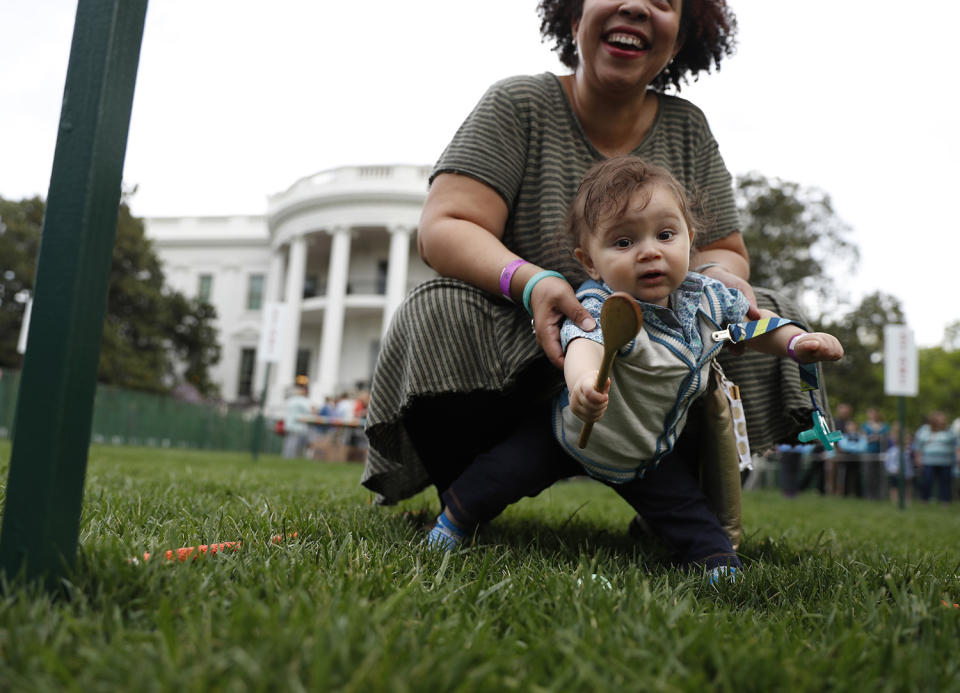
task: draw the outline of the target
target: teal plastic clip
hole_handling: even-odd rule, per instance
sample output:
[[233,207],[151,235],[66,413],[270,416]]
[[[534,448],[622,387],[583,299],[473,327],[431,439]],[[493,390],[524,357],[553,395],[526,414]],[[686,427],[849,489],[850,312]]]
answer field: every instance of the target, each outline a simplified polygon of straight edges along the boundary
[[834,450],[834,444],[842,439],[842,433],[838,430],[834,431],[830,431],[822,412],[818,409],[814,409],[812,413],[813,428],[798,433],[798,440],[804,443],[819,440],[826,450]]

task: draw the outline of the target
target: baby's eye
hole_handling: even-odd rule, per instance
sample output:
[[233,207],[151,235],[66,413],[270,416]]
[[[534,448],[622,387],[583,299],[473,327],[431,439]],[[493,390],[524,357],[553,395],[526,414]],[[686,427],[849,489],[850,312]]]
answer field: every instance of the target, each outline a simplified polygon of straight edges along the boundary
[[624,248],[628,248],[632,245],[632,241],[628,238],[619,238],[614,241],[614,247],[623,249]]
[[669,229],[664,229],[659,231],[657,235],[657,239],[661,241],[667,241],[672,239],[676,235],[676,231]]

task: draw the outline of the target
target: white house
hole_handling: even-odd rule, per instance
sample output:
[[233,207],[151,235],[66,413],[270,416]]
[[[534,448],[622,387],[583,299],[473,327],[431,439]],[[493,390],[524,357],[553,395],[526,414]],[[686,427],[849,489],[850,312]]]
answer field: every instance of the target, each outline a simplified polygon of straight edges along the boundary
[[270,196],[264,216],[145,218],[145,227],[164,266],[169,286],[187,295],[203,297],[216,307],[222,356],[212,375],[226,401],[242,404],[258,400],[264,384],[265,365],[256,358],[265,301],[279,301],[289,305],[285,355],[271,368],[267,407],[276,410],[297,375],[307,375],[311,384],[311,399],[316,400],[369,383],[384,331],[408,289],[435,275],[419,258],[414,234],[426,192],[430,166],[386,165],[341,167],[302,178],[285,191]]

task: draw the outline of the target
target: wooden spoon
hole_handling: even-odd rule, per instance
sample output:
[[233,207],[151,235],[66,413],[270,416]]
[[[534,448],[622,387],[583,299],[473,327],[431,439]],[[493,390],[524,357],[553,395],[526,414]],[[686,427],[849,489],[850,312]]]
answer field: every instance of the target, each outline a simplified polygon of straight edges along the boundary
[[[637,301],[630,294],[621,291],[612,293],[603,304],[600,316],[600,321],[604,342],[604,351],[595,386],[597,390],[603,391],[615,358],[619,350],[637,336],[642,327],[643,313]],[[580,449],[585,449],[595,422],[584,422],[578,443]]]

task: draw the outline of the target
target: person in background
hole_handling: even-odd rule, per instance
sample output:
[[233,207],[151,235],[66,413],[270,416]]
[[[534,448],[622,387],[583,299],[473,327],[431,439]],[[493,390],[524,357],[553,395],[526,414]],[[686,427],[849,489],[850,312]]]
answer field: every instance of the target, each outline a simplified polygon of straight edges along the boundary
[[834,424],[837,429],[843,432],[847,432],[847,424],[852,418],[852,408],[850,404],[846,403],[838,403],[834,412]]
[[335,417],[344,420],[349,420],[354,418],[354,414],[356,403],[354,399],[349,396],[345,391],[337,397],[335,408]]
[[861,469],[863,481],[863,492],[865,497],[879,499],[884,496],[882,491],[884,470],[884,456],[887,449],[890,426],[881,420],[879,409],[871,407],[866,410],[866,419],[860,429],[866,440],[866,449],[861,459]]
[[298,383],[293,387],[284,404],[284,438],[282,454],[285,459],[292,459],[301,457],[309,444],[309,425],[301,419],[313,413],[313,406],[307,397],[308,389],[306,385]]
[[821,444],[815,444],[809,456],[807,469],[805,471],[798,484],[798,492],[802,492],[814,484],[820,496],[826,494],[826,480],[827,478],[826,467],[828,456],[833,453],[825,450]]
[[840,403],[837,407],[834,423],[838,431],[843,432],[843,437],[838,444],[832,459],[832,468],[829,475],[832,482],[833,492],[842,496],[860,496],[860,455],[866,448],[866,440],[861,440],[860,427],[853,419],[853,410],[848,403]]
[[353,416],[358,419],[363,419],[366,417],[369,406],[370,396],[369,391],[360,388],[357,393],[354,406]]
[[[886,472],[890,501],[899,502],[899,484],[901,459],[901,449],[899,445],[899,424],[895,423],[890,428],[890,432],[886,442],[887,447],[884,453],[884,467]],[[912,437],[908,436],[906,440],[906,451],[903,463],[905,501],[912,502],[913,494],[914,466],[912,453]]]
[[[335,417],[335,402],[331,396],[326,396],[324,402],[317,411],[318,416],[329,418]],[[331,432],[332,428],[330,424],[326,423],[318,426],[316,431],[321,434],[327,434]]]
[[925,503],[931,499],[935,482],[938,489],[938,501],[949,503],[952,497],[952,482],[954,470],[960,459],[958,453],[960,446],[957,435],[947,427],[947,418],[944,412],[937,410],[928,415],[928,422],[917,431],[914,441],[919,452],[922,471],[921,490],[921,498]]
[[793,498],[801,488],[799,477],[800,468],[804,457],[810,455],[814,450],[815,445],[796,443],[794,444],[782,444],[776,447],[779,454],[781,490],[786,498]]
[[877,454],[885,451],[890,433],[890,425],[882,421],[878,409],[874,407],[869,407],[866,412],[866,420],[861,427],[862,433],[866,436],[867,444],[867,452]]
[[860,470],[861,456],[866,451],[867,445],[866,437],[861,433],[860,428],[854,420],[848,419],[845,424],[844,435],[837,444],[837,451],[836,459],[840,467],[840,474],[842,481],[842,495],[860,497],[862,493]]

